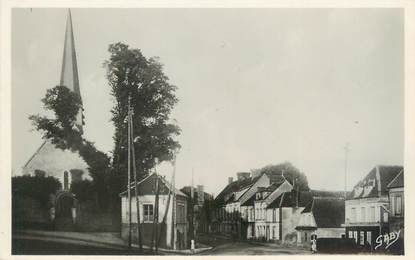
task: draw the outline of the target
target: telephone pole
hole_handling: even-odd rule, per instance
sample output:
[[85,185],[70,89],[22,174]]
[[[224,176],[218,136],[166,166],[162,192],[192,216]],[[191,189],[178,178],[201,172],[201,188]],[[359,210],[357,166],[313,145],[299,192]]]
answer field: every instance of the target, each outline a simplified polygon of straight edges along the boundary
[[345,162],[344,179],[344,197],[346,200],[347,192],[347,171],[348,157],[348,153],[350,148],[349,147],[349,142],[346,142],[344,149],[345,151]]
[[[137,232],[139,247],[140,251],[142,251],[142,236],[141,232],[140,213],[139,199],[138,190],[138,179],[136,167],[135,152],[134,141],[133,120],[133,111],[130,112],[131,115],[129,119],[130,125],[130,133],[131,131],[129,143],[131,143],[131,150],[133,167],[133,171],[135,186],[135,196],[136,202],[137,222]],[[131,110],[129,106],[129,111]]]
[[173,250],[176,250],[177,233],[176,224],[176,203],[175,184],[176,165],[176,151],[174,154],[173,168],[172,185],[173,196],[172,209],[172,223],[173,245]]
[[130,163],[131,157],[131,148],[130,146],[131,136],[130,129],[131,131],[130,122],[131,113],[130,106],[131,96],[129,96],[128,99],[128,112],[127,116],[128,118],[127,122],[128,148],[128,157],[127,168],[128,166],[127,175],[127,185],[128,205],[128,247],[131,248],[132,239],[131,220],[132,215],[131,212],[131,203],[132,205],[131,198],[131,171],[130,173],[131,167]]

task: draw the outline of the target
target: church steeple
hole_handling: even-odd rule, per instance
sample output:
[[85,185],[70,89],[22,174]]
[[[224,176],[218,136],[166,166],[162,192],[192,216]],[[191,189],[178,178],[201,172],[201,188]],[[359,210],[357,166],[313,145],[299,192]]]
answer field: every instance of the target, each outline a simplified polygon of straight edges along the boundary
[[[70,10],[68,10],[64,45],[62,67],[61,76],[60,80],[60,84],[67,87],[76,93],[81,97],[78,74],[77,61],[76,57],[75,44],[73,32],[73,28],[71,14]],[[76,124],[80,131],[83,132],[83,118],[82,107],[77,115]]]

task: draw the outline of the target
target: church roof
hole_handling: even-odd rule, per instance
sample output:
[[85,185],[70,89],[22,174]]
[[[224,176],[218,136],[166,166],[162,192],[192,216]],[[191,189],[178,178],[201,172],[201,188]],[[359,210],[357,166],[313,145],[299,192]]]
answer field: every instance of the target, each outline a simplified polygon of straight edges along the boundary
[[[72,21],[71,12],[69,9],[67,18],[65,36],[63,54],[61,75],[60,82],[60,86],[65,86],[77,94],[81,97],[79,81],[77,61],[76,55],[75,44]],[[82,133],[82,124],[83,126],[82,117],[82,108],[78,114],[76,120],[76,124]]]

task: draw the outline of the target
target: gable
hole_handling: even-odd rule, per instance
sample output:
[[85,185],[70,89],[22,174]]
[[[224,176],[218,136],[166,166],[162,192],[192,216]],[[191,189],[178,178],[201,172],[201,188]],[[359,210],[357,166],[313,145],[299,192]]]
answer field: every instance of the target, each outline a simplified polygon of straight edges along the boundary
[[[157,181],[156,183],[157,178],[159,179],[158,184],[158,194],[161,195],[165,195],[169,194],[170,190],[173,188],[171,184],[165,180],[165,178],[160,176],[154,173],[145,177],[140,181],[138,183],[138,194],[139,196],[150,195],[156,195],[157,186],[156,185]],[[181,191],[175,188],[174,188],[176,196],[180,196],[185,198],[188,196],[185,194]],[[133,181],[131,184],[131,196],[135,196],[135,185]],[[128,192],[126,190],[122,192],[121,191],[120,196],[126,196]]]
[[35,170],[40,170],[45,172],[47,176],[52,176],[58,178],[63,184],[63,175],[64,171],[68,171],[73,169],[80,170],[84,171],[82,177],[90,179],[88,168],[87,164],[77,152],[73,152],[69,150],[63,150],[54,146],[50,141],[46,140],[39,148],[22,168],[22,174],[34,174]]

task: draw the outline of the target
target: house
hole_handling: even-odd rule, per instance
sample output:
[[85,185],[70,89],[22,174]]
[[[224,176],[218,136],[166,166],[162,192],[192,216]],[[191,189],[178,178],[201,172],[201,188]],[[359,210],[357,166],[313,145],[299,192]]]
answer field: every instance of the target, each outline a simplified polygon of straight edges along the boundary
[[404,171],[403,169],[387,186],[389,194],[389,202],[390,206],[389,215],[389,232],[393,232],[398,235],[399,239],[390,248],[391,251],[397,254],[404,254],[404,215],[405,211],[404,194]]
[[300,221],[301,213],[309,202],[311,202],[314,197],[342,197],[343,193],[339,192],[312,190],[300,190],[298,185],[291,190],[283,193],[269,204],[267,206],[267,222],[270,230],[272,230],[271,235],[267,240],[276,240],[283,243],[294,244],[298,242],[296,227]]
[[262,186],[269,185],[269,180],[265,177],[261,175],[251,176],[250,173],[241,172],[237,174],[238,179],[234,182],[232,177],[228,177],[228,184],[217,196],[214,201],[215,207],[212,226],[214,232],[232,234],[240,238],[246,238],[246,221],[243,220],[243,216],[244,212],[241,208],[242,198],[247,198],[246,193],[254,194],[258,186]]
[[293,186],[287,181],[283,175],[278,176],[280,177],[275,177],[272,184],[267,187],[259,187],[255,195],[254,204],[254,228],[248,226],[249,231],[254,230],[254,234],[250,236],[257,239],[266,240],[274,240],[279,239],[279,233],[275,224],[269,224],[278,217],[276,212],[270,212],[267,208],[273,201],[277,197],[284,193],[292,190]]
[[388,166],[378,165],[371,170],[365,177],[354,186],[353,190],[347,198],[345,204],[345,225],[347,238],[354,238],[357,244],[361,246],[366,246],[374,249],[377,236],[389,233],[389,212],[390,206],[388,188],[388,184],[403,171],[403,167],[399,166]]
[[188,207],[187,211],[190,227],[193,223],[194,233],[210,232],[211,228],[213,203],[213,197],[211,194],[204,192],[204,185],[197,185],[197,187],[186,186],[179,190],[187,195],[188,199],[187,203]]
[[[173,241],[176,237],[176,249],[187,249],[188,241],[188,230],[189,226],[187,218],[187,195],[172,186],[165,178],[153,173],[138,182],[138,192],[140,225],[142,232],[143,245],[151,245],[151,241],[154,236],[155,232],[154,226],[155,222],[156,188],[158,185],[158,219],[156,219],[157,231],[157,236],[159,237],[159,247],[173,248]],[[128,191],[120,192],[121,202],[121,234],[122,238],[127,240],[129,236],[129,205],[127,196]],[[131,217],[132,239],[133,243],[138,243],[137,218],[137,212],[135,194],[135,184],[131,184]],[[173,205],[175,205],[175,227],[173,230]],[[175,194],[175,198],[173,198],[173,190]]]
[[301,212],[298,224],[295,228],[297,231],[298,245],[309,245],[312,238],[340,238],[344,236],[345,230],[343,226],[345,214],[345,199],[342,197],[314,197]]
[[296,235],[295,228],[298,223],[301,212],[305,207],[312,199],[312,193],[309,191],[300,191],[296,189],[292,189],[291,191],[285,192],[281,194],[278,198],[273,201],[267,206],[268,224],[272,232],[272,236],[268,239],[276,240],[289,243],[296,242]]
[[[238,178],[235,182],[230,176],[228,184],[215,199],[216,208],[215,221],[215,231],[228,234],[232,234],[237,237],[242,238],[260,238],[257,230],[261,224],[255,224],[260,219],[259,210],[262,209],[265,217],[265,206],[282,193],[291,189],[292,185],[280,174],[270,174],[266,173],[260,174],[252,174],[245,172],[241,173],[237,173]],[[254,201],[259,199],[257,193],[267,188],[269,192],[261,197],[261,203],[257,202],[255,207]],[[258,212],[254,213],[256,209]]]

